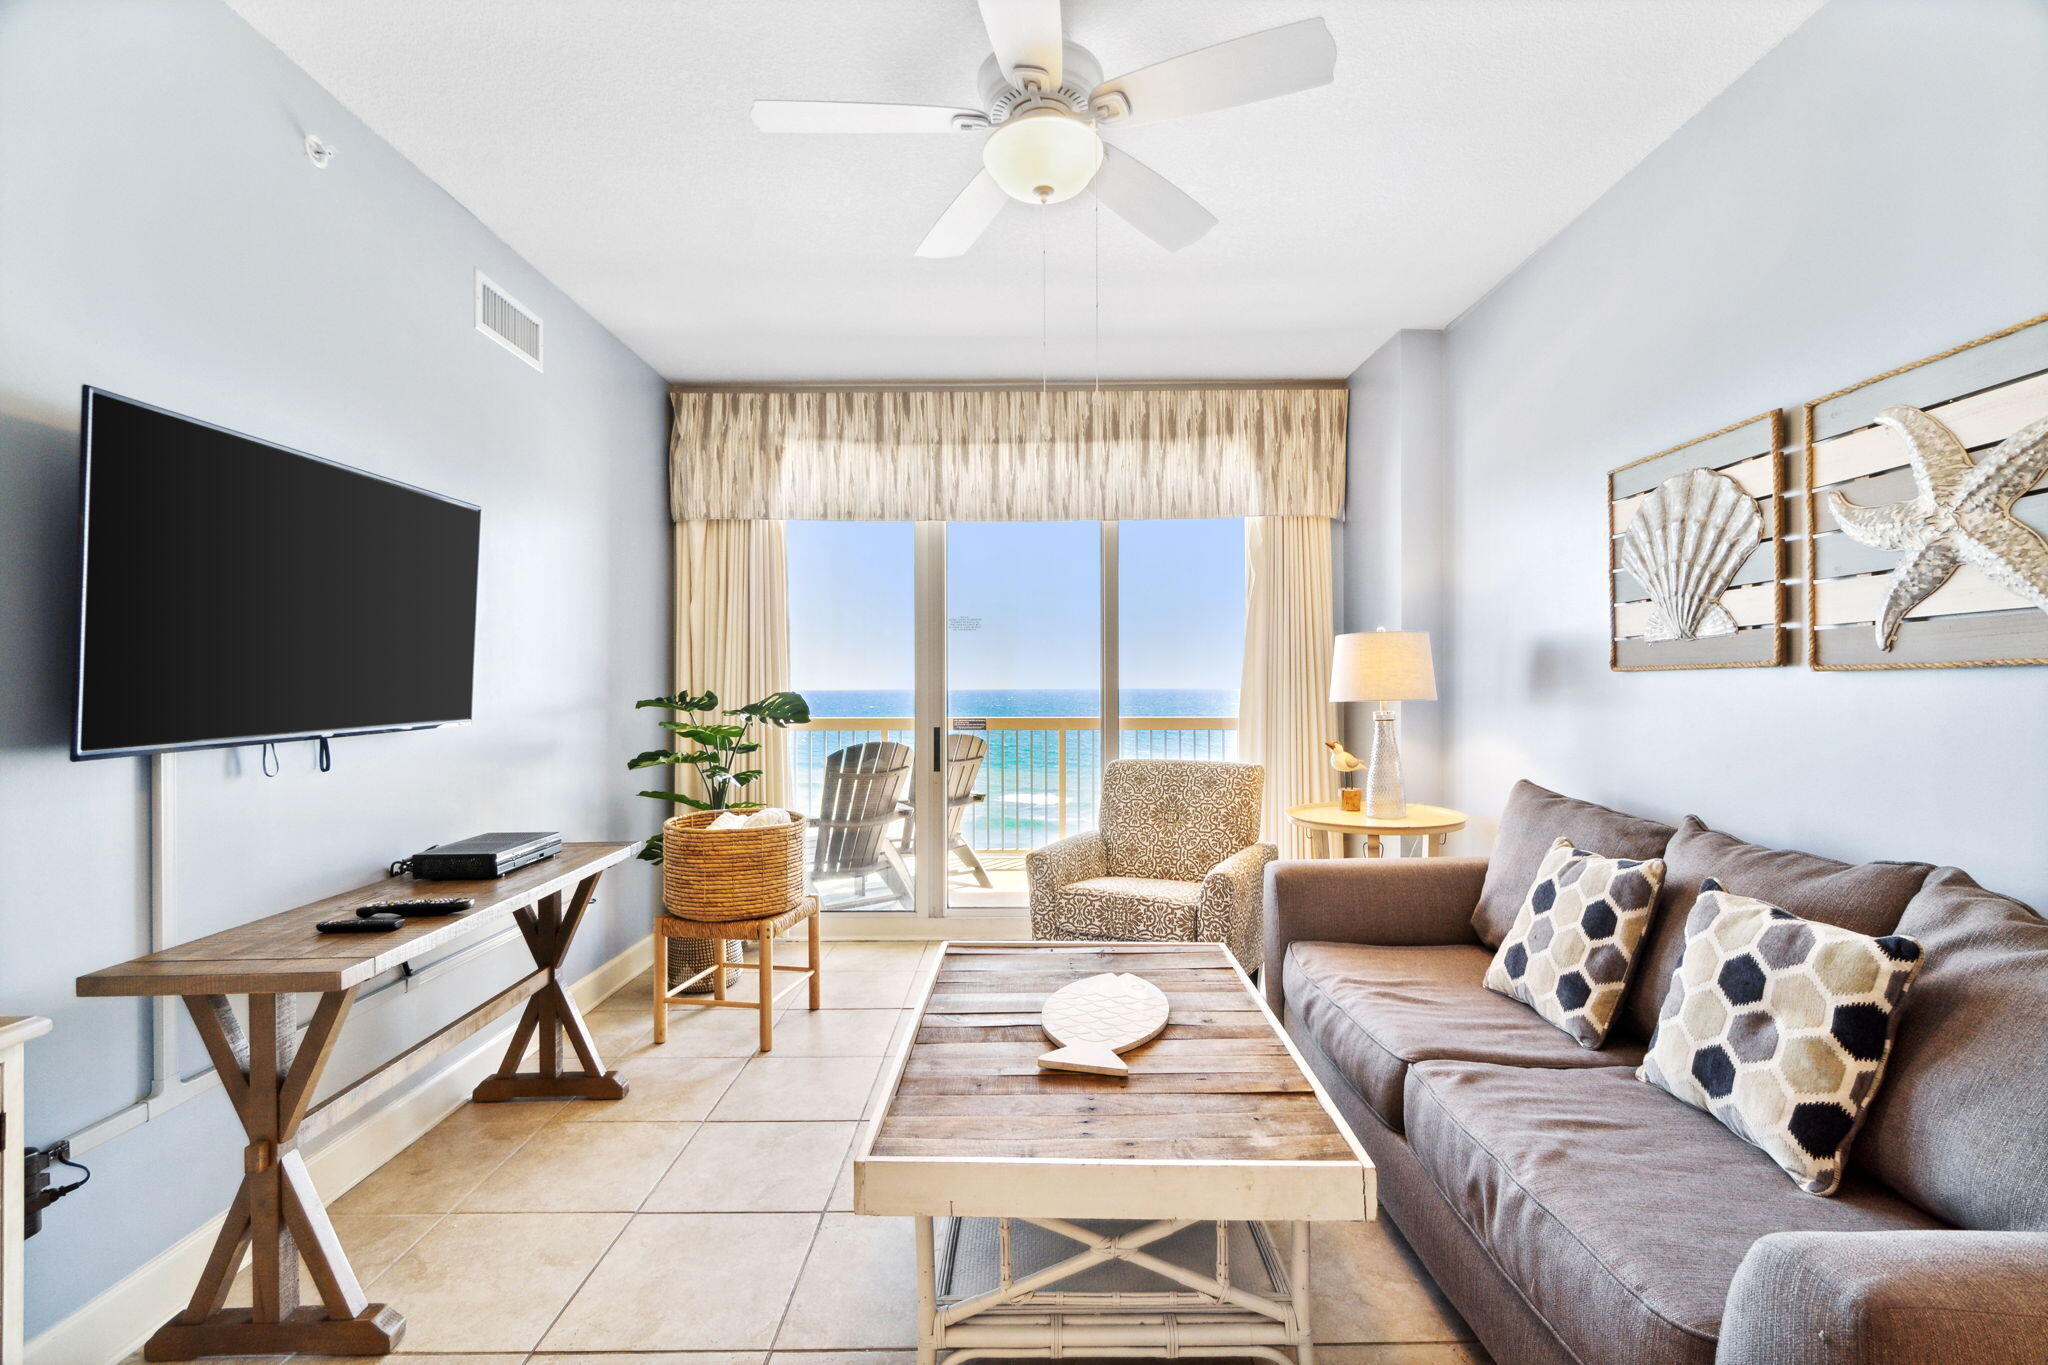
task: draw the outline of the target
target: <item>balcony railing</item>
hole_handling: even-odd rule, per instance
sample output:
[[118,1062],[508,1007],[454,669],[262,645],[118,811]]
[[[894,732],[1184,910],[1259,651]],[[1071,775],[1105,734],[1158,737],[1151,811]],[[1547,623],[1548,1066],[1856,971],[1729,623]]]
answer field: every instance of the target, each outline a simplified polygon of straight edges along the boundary
[[[1101,766],[1101,722],[1095,717],[989,717],[954,729],[982,735],[989,749],[973,788],[986,798],[968,809],[961,829],[970,848],[991,851],[1029,850],[1071,832],[1096,826]],[[805,811],[818,811],[827,756],[839,749],[875,739],[914,744],[915,722],[911,717],[816,717],[806,726],[791,729],[792,759],[800,800]],[[1171,717],[1124,716],[1119,719],[1121,757],[1225,760],[1236,755],[1236,716]]]

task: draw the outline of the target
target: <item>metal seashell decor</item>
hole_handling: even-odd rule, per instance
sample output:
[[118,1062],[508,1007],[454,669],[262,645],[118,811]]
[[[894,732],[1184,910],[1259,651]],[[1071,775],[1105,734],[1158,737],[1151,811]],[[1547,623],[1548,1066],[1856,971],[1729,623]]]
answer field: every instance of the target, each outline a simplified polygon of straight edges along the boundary
[[1670,477],[1644,496],[1621,539],[1617,562],[1648,591],[1654,607],[1644,632],[1648,640],[1689,640],[1734,634],[1738,626],[1720,599],[1762,538],[1763,524],[1756,503],[1731,477],[1703,467]]

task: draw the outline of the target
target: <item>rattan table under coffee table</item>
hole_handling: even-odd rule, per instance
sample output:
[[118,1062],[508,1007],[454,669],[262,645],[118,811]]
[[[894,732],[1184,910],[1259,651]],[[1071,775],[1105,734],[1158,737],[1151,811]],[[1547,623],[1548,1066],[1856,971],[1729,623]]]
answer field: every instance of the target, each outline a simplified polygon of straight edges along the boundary
[[[1220,944],[959,941],[945,946],[855,1157],[855,1211],[917,1220],[919,1365],[994,1357],[1247,1356],[1312,1365],[1308,1296],[1310,1224],[1375,1216],[1374,1168],[1244,974]],[[1160,1038],[1125,1054],[1129,1079],[1039,1070],[1035,1059],[1051,1047],[1038,1027],[1043,999],[1068,982],[1105,971],[1136,972],[1167,993],[1173,1014]],[[1278,1243],[1266,1225],[1287,1225]]]

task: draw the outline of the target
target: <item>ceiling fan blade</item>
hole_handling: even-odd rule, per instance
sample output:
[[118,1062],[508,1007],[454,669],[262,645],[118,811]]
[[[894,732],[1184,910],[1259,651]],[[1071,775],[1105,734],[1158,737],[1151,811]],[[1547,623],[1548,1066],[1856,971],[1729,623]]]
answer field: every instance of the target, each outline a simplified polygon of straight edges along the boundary
[[1193,198],[1141,162],[1113,146],[1105,144],[1103,163],[1088,187],[1102,203],[1135,228],[1170,251],[1178,251],[1199,239],[1217,223],[1217,218]]
[[943,133],[956,131],[955,117],[965,115],[985,123],[985,117],[976,111],[947,106],[832,101],[756,100],[751,107],[754,123],[761,131],[773,133],[837,134],[894,134]]
[[1062,83],[1064,41],[1060,0],[977,0],[999,66],[1005,78],[1022,87],[1014,72],[1020,66],[1035,68],[1047,74],[1047,88],[1056,88]]
[[977,175],[954,200],[936,222],[916,250],[916,255],[928,258],[958,257],[970,249],[986,230],[1009,201],[1009,197],[985,169]]
[[1326,84],[1333,80],[1336,55],[1335,43],[1323,19],[1312,18],[1226,41],[1174,57],[1103,82],[1091,95],[1091,105],[1119,124],[1147,123],[1246,104]]

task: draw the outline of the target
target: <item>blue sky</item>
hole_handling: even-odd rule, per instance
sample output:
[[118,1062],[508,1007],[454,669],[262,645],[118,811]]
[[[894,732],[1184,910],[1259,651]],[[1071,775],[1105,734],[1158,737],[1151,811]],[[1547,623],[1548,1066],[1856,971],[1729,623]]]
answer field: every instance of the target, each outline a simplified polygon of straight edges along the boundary
[[[948,540],[949,672],[954,689],[1093,689],[1099,681],[1099,531],[1096,522],[952,523]],[[1238,520],[1120,522],[1121,686],[1126,689],[1192,688],[1236,690],[1242,662],[1243,526]],[[910,689],[913,681],[913,532],[909,523],[789,522],[788,533],[793,685],[813,689]]]

